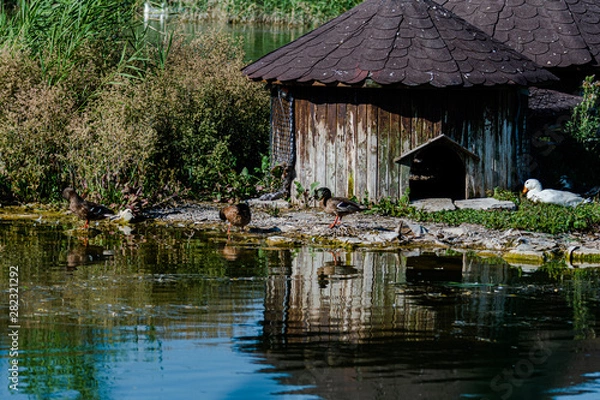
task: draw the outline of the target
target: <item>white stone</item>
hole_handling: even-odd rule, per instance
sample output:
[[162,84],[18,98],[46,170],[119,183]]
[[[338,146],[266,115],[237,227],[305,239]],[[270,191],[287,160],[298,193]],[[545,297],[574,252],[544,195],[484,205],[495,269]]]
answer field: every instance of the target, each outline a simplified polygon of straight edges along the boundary
[[413,201],[409,204],[418,209],[428,212],[433,212],[447,210],[455,210],[456,208],[454,204],[450,198],[430,198],[426,199],[422,199]]
[[462,200],[458,200],[454,201],[454,204],[457,208],[462,209],[487,210],[497,210],[501,209],[510,210],[516,210],[516,204],[510,201],[502,201],[489,197],[487,198],[478,198]]

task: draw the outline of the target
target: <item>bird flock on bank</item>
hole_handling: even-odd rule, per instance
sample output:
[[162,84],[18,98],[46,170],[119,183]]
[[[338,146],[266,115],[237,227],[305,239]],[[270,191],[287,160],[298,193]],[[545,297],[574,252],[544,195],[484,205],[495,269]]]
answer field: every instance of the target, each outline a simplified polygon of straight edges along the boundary
[[[119,219],[129,222],[135,217],[130,209],[126,209],[116,214],[106,206],[85,200],[71,187],[66,187],[61,196],[69,202],[69,210],[76,216],[85,221],[83,228],[88,230],[90,221],[96,221],[104,219],[114,220]],[[535,203],[546,203],[559,205],[567,207],[575,207],[583,203],[592,201],[570,191],[543,188],[539,180],[535,179],[528,179],[524,184],[523,192],[529,200]],[[365,211],[367,207],[344,197],[334,197],[328,187],[321,187],[314,191],[313,199],[319,201],[320,206],[324,212],[335,216],[333,222],[329,225],[330,229],[341,226],[343,216]],[[251,222],[252,217],[250,208],[247,202],[230,205],[219,211],[219,218],[227,224],[227,233],[229,241],[232,227],[239,227],[241,231],[245,231],[245,227]]]

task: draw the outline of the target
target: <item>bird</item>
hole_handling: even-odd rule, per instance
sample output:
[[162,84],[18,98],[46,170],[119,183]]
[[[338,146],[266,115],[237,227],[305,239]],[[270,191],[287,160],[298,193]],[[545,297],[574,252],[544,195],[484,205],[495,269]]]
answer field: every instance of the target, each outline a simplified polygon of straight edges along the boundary
[[136,217],[131,209],[127,208],[125,208],[109,218],[112,221],[117,220],[122,221],[126,223],[130,222],[134,219],[136,218]]
[[62,197],[69,201],[69,210],[79,217],[81,219],[86,221],[83,228],[86,229],[89,227],[89,221],[94,220],[99,220],[109,218],[113,216],[114,212],[105,206],[84,200],[79,196],[73,188],[67,186],[62,193]]
[[366,207],[343,197],[332,197],[331,191],[326,187],[321,187],[315,191],[314,198],[320,201],[321,207],[328,213],[336,216],[333,222],[328,227],[332,228],[341,223],[342,217],[354,213],[363,211],[367,209]]
[[222,221],[227,221],[228,227],[227,233],[229,237],[231,225],[239,227],[243,230],[245,226],[249,224],[251,220],[251,212],[250,208],[247,203],[240,203],[223,208],[219,212],[219,216]]
[[526,193],[528,199],[534,202],[550,203],[565,206],[569,206],[574,207],[586,201],[584,198],[577,194],[571,192],[552,189],[542,189],[541,183],[536,179],[528,179],[524,185],[523,193]]

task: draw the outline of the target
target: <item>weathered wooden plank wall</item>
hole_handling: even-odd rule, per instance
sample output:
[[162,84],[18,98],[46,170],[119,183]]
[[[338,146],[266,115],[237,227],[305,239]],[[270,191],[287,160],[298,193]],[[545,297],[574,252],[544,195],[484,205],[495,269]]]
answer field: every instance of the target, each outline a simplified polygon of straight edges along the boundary
[[465,159],[467,197],[480,196],[496,187],[513,188],[518,176],[518,149],[522,148],[522,135],[524,131],[524,115],[517,88],[456,90],[400,90],[294,87],[297,152],[296,177],[305,188],[317,181],[323,186],[328,186],[335,195],[355,196],[361,199],[366,195],[375,201],[387,197],[398,199],[408,186],[408,175],[393,159],[443,133],[480,157],[479,162]]

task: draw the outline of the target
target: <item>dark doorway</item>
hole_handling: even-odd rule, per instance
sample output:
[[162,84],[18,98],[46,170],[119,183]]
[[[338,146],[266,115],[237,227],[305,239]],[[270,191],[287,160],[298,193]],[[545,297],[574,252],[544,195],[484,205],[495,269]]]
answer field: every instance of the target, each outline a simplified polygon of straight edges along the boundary
[[456,152],[444,145],[437,144],[426,147],[414,155],[411,166],[409,182],[410,194],[410,199],[414,200],[426,198],[450,198],[454,200],[465,199],[465,167],[463,162]]

